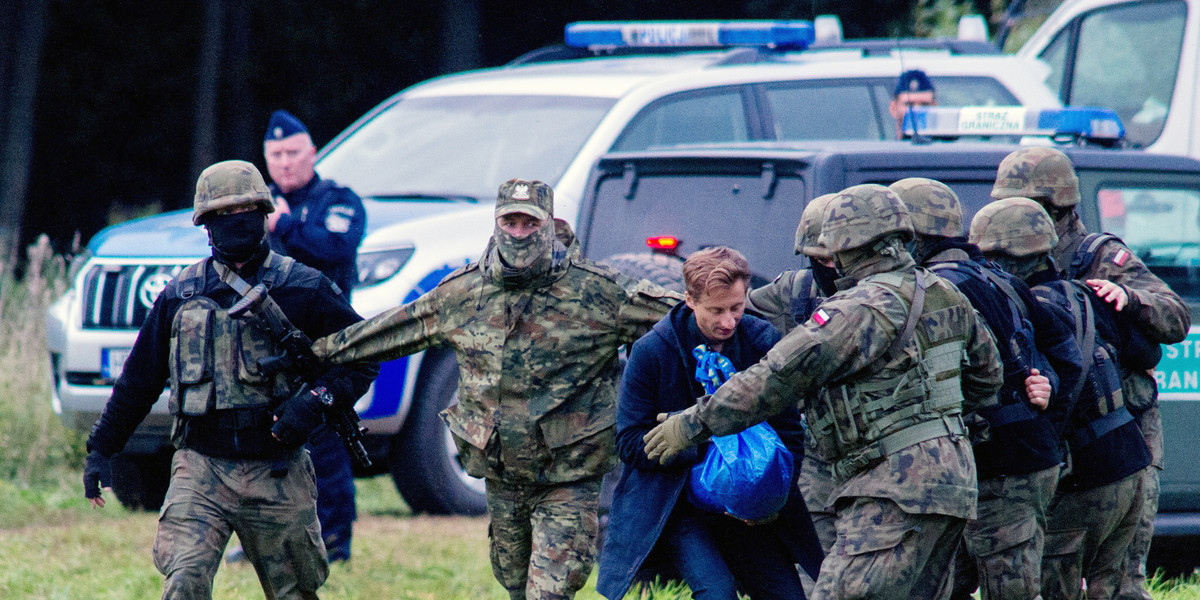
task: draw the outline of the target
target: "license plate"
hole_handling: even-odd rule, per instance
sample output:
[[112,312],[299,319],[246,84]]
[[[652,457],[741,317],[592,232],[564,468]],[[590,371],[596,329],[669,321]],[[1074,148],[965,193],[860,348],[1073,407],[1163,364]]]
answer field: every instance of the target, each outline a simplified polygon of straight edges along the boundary
[[101,350],[101,374],[103,378],[115,380],[119,377],[123,370],[124,365],[130,353],[130,348],[105,348]]

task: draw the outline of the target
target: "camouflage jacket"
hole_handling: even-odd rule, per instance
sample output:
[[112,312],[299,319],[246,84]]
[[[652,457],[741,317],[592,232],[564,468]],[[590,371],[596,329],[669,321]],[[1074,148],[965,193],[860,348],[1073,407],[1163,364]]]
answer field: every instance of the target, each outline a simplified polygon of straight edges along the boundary
[[812,312],[825,297],[814,279],[809,274],[808,269],[786,271],[781,274],[771,283],[748,292],[747,297],[746,310],[769,322],[782,333],[786,334],[808,318],[807,313],[802,320],[798,313]]
[[[1077,279],[1105,279],[1121,285],[1128,294],[1128,304],[1123,310],[1134,317],[1132,321],[1139,324],[1140,333],[1156,343],[1165,344],[1177,343],[1185,339],[1191,324],[1190,309],[1180,296],[1158,277],[1121,241],[1114,239],[1101,244],[1088,269],[1078,274]],[[1157,403],[1157,386],[1152,373],[1133,371],[1123,381],[1123,391],[1127,405],[1138,414]],[[1065,269],[1088,233],[1078,216],[1073,216],[1066,230],[1060,232],[1058,245],[1050,252],[1059,269]],[[1164,456],[1161,426],[1147,427],[1145,432],[1153,457],[1153,464],[1161,470]]]
[[[1102,244],[1089,268],[1084,272],[1079,274],[1078,279],[1105,279],[1124,286],[1129,298],[1129,303],[1124,310],[1129,311],[1142,326],[1143,334],[1157,343],[1166,344],[1178,343],[1186,337],[1191,323],[1191,314],[1187,304],[1143,263],[1132,250],[1118,240],[1114,239]],[[1066,269],[1088,232],[1076,216],[1065,232],[1060,233],[1059,242],[1050,253],[1060,270]]]
[[615,467],[616,382],[619,376],[618,347],[637,340],[668,312],[681,296],[643,280],[635,281],[607,267],[579,258],[576,249],[559,256],[549,275],[531,286],[515,288],[504,284],[496,274],[492,243],[481,259],[447,276],[436,288],[411,303],[393,309],[314,343],[314,352],[336,363],[389,360],[441,345],[454,349],[459,366],[458,403],[441,413],[456,439],[466,471],[474,476],[532,483],[561,483],[603,474]]
[[[914,293],[916,268],[907,254],[900,258],[881,260],[868,272],[854,274],[861,281],[875,274],[894,272],[904,275],[898,296],[878,283],[865,282],[840,291],[823,302],[813,317],[786,335],[761,362],[734,376],[713,395],[701,401],[698,416],[714,435],[726,435],[755,423],[795,403],[807,404],[817,389],[844,384],[862,385],[887,380],[916,369],[918,336],[925,344],[957,338],[964,346],[960,377],[964,411],[973,411],[985,403],[993,402],[1003,376],[997,349],[982,320],[977,318],[968,301],[949,283],[923,270],[927,285],[925,307],[916,328],[916,335],[890,360],[881,361],[892,341],[903,329]],[[905,447],[842,481],[830,497],[831,506],[838,498],[868,496],[889,498],[909,513],[935,513],[973,519],[977,497],[975,470],[971,448],[965,437],[945,435]],[[886,434],[929,418],[916,410],[911,420],[898,422]],[[888,415],[914,406],[907,403],[883,406]],[[811,405],[804,407],[813,424]]]

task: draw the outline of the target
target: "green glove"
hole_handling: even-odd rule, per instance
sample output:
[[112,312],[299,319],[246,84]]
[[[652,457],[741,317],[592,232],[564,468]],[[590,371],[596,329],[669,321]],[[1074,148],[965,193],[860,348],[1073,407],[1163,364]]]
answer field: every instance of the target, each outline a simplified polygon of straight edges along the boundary
[[706,429],[704,425],[696,415],[695,406],[684,411],[671,415],[667,413],[661,413],[657,415],[657,420],[661,423],[643,437],[647,457],[651,460],[656,460],[661,464],[666,464],[676,457],[681,452],[697,443]]

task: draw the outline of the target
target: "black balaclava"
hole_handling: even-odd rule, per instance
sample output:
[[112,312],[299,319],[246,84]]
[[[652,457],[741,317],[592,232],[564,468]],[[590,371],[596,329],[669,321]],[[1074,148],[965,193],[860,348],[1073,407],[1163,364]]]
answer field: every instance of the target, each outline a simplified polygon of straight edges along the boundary
[[245,263],[253,257],[267,241],[266,216],[262,209],[238,213],[223,215],[210,215],[205,220],[205,226],[208,231],[210,244],[215,258],[229,264]]
[[822,264],[816,260],[810,260],[810,266],[813,278],[822,292],[826,296],[832,296],[837,290],[835,282],[840,278],[836,268]]

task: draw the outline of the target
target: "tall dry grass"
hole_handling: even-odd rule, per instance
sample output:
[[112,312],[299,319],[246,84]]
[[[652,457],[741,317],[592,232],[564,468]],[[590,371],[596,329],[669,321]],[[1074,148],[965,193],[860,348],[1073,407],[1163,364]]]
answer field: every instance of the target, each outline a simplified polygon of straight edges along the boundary
[[58,483],[68,470],[80,463],[82,455],[80,437],[63,427],[52,409],[49,358],[45,344],[45,317],[48,307],[67,290],[66,260],[52,250],[48,239],[44,235],[26,249],[20,279],[16,277],[15,265],[0,262],[0,481],[22,487]]

